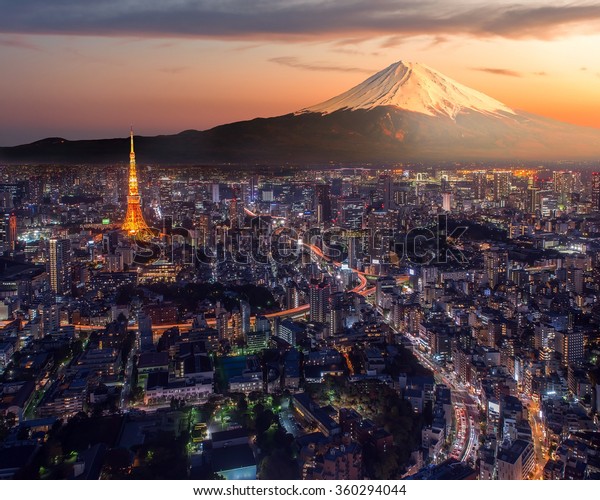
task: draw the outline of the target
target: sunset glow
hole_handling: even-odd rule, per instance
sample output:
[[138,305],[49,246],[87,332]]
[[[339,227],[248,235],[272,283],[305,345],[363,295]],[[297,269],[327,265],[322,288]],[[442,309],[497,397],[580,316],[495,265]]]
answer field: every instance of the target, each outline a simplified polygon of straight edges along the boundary
[[[156,23],[157,10],[134,0],[123,2],[63,2],[49,15],[39,2],[1,2],[4,17],[0,22],[0,66],[5,70],[0,81],[0,145],[13,145],[55,135],[71,139],[122,136],[123,124],[135,123],[141,135],[174,133],[187,129],[202,129],[238,120],[289,113],[327,99],[362,81],[365,77],[397,60],[425,63],[458,81],[518,109],[580,125],[600,127],[600,66],[598,62],[600,4],[555,3],[552,12],[536,2],[525,1],[516,6],[492,9],[473,0],[451,7],[444,2],[441,18],[431,2],[421,9],[397,3],[388,23],[364,13],[384,9],[386,2],[322,2],[256,3],[257,13],[266,10],[262,22],[248,12],[250,2],[228,2],[229,18],[208,2],[186,11],[187,2],[180,2],[180,10],[170,10],[163,23]],[[402,14],[412,16],[413,24],[391,21]],[[88,20],[82,25],[73,21],[79,13]],[[459,12],[467,17],[458,22]]]

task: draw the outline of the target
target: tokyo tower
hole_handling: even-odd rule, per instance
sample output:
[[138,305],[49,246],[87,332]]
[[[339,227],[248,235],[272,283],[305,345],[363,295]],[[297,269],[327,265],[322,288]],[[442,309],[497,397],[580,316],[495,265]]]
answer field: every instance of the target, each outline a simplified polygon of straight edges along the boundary
[[133,130],[131,127],[130,136],[131,149],[130,154],[129,179],[128,183],[129,187],[129,193],[127,199],[127,211],[122,228],[123,230],[133,236],[142,231],[149,232],[149,228],[143,217],[140,204],[141,200],[139,193],[136,166],[136,162],[134,148]]

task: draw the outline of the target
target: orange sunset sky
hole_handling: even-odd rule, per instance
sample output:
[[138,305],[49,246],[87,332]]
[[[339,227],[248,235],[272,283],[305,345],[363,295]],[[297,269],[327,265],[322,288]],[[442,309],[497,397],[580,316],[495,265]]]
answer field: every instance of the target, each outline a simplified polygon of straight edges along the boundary
[[461,2],[436,0],[414,1],[369,0],[324,1],[312,0],[178,0],[174,1],[114,0],[84,1],[0,0],[0,146],[14,145],[56,135],[71,139],[125,136],[131,122],[140,135],[175,133],[187,129],[204,129],[223,123],[257,117],[285,114],[333,97],[397,60],[421,62],[512,107],[572,123],[600,128],[600,2],[522,2],[465,0]]

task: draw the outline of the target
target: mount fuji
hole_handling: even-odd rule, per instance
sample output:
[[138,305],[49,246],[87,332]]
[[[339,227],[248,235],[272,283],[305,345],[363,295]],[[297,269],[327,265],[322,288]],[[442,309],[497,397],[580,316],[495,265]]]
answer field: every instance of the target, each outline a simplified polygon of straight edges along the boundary
[[430,116],[444,116],[455,120],[458,114],[472,111],[496,115],[500,113],[515,115],[514,111],[503,104],[479,92],[462,85],[425,65],[400,61],[375,74],[360,84],[332,99],[300,111],[308,113],[312,112],[326,114],[342,110],[372,109],[389,106],[393,108],[419,113]]
[[[136,138],[136,148],[140,160],[146,163],[185,164],[220,163],[314,164],[337,163],[395,163],[411,161],[546,160],[587,160],[600,158],[600,129],[575,126],[514,109],[482,93],[465,86],[422,64],[398,61],[347,91],[326,101],[283,116],[256,119],[223,125],[204,131],[188,130],[175,135]],[[123,151],[127,151],[127,139],[110,139],[90,141],[70,141],[59,138],[52,138],[25,145],[0,149],[0,163],[101,163],[125,161]]]

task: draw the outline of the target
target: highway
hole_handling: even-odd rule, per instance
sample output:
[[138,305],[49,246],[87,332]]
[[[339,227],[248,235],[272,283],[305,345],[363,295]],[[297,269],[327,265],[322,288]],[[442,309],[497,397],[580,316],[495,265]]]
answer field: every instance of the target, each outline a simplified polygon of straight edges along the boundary
[[460,381],[456,380],[455,374],[447,371],[434,363],[423,353],[418,348],[419,340],[407,333],[401,333],[410,340],[414,347],[413,353],[423,365],[431,370],[437,383],[443,383],[451,389],[451,397],[455,413],[456,429],[456,436],[449,455],[463,462],[474,463],[479,442],[479,430],[478,426],[479,412],[478,398],[470,393]]

